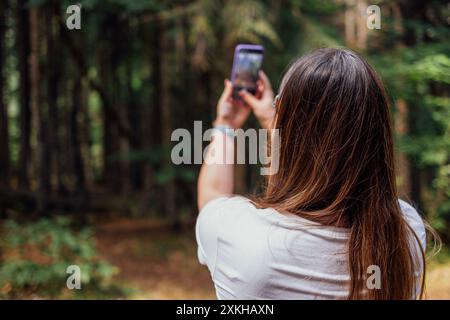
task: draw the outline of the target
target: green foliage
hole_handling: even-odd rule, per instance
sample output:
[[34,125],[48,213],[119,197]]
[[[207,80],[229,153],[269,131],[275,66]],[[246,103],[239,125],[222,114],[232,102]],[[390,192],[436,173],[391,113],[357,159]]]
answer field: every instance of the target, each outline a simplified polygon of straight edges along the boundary
[[[430,213],[435,216],[433,223],[434,227],[443,232],[447,227],[444,221],[450,221],[450,99],[447,95],[450,82],[450,56],[443,54],[433,54],[424,57],[413,64],[405,74],[414,86],[418,95],[415,95],[416,99],[422,106],[423,110],[427,112],[433,129],[431,134],[416,138],[410,141],[412,145],[419,149],[414,153],[422,166],[429,167],[436,167],[437,173],[432,185],[433,201],[428,207],[435,211]],[[445,91],[440,88],[447,88]]]
[[450,99],[448,95],[450,80],[450,48],[446,45],[436,45],[418,46],[411,48],[398,50],[374,59],[386,82],[393,99],[401,98],[407,101],[409,117],[414,119],[413,125],[406,136],[398,137],[398,146],[400,151],[408,155],[415,165],[422,169],[435,171],[432,183],[425,198],[427,214],[432,220],[432,224],[435,228],[443,233],[447,232],[450,227],[449,223],[450,219]]
[[[70,296],[80,291],[84,294],[88,292],[108,292],[111,278],[118,270],[98,257],[91,228],[86,227],[77,232],[70,229],[70,220],[63,217],[53,219],[42,219],[36,222],[21,225],[11,220],[6,221],[3,226],[2,238],[0,245],[2,255],[0,270],[0,298],[9,298],[37,295],[41,297],[49,297]],[[81,270],[81,276],[82,290],[67,290],[66,282],[68,275],[65,270],[71,265],[78,265]]]
[[165,185],[170,181],[174,179],[178,179],[178,180],[192,183],[196,181],[197,173],[192,169],[187,168],[179,166],[172,166],[159,170],[155,175],[155,182],[159,185]]
[[258,43],[265,38],[277,45],[281,44],[279,37],[269,22],[266,17],[267,13],[266,9],[260,1],[251,1],[231,0],[226,2],[226,6],[224,7],[222,17],[225,28],[227,32],[225,39],[225,43],[229,45],[233,44],[237,41],[244,41],[252,43]]

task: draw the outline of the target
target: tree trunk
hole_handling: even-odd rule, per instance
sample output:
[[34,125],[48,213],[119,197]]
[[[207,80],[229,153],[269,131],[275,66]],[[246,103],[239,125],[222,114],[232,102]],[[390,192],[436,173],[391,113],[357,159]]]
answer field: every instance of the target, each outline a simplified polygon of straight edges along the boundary
[[30,62],[31,82],[31,108],[36,115],[35,122],[35,126],[37,130],[36,167],[38,196],[37,214],[42,215],[46,214],[47,201],[47,197],[50,191],[49,174],[50,173],[48,165],[49,159],[48,144],[47,117],[45,105],[42,100],[41,81],[40,50],[39,46],[41,42],[40,29],[41,24],[39,19],[40,9],[36,7],[31,9],[30,16],[30,26],[31,48]]
[[[152,34],[150,55],[151,63],[150,61],[152,72],[151,81],[153,90],[152,95],[152,103],[150,115],[147,126],[149,137],[149,151],[156,146],[160,146],[162,139],[161,135],[162,131],[160,119],[161,119],[161,87],[160,76],[161,72],[160,67],[160,60],[161,28],[160,23],[155,23]],[[150,181],[147,181],[149,190],[152,186],[151,175],[150,177]]]
[[367,47],[367,42],[368,32],[367,23],[366,10],[368,6],[366,0],[357,0],[356,13],[356,20],[357,36],[357,40],[356,45],[358,49],[365,50]]
[[[410,187],[409,174],[409,164],[408,157],[404,153],[400,152],[397,155],[397,175],[400,179],[399,184],[399,195],[404,197],[409,198],[410,194],[409,185]],[[398,137],[405,137],[408,133],[408,125],[407,121],[408,117],[408,106],[405,100],[401,99],[397,99],[395,103],[396,110],[395,125],[395,130]]]
[[161,136],[160,121],[161,117],[160,112],[160,84],[159,80],[160,74],[159,47],[160,43],[159,36],[160,38],[159,23],[155,22],[145,28],[151,32],[146,33],[144,41],[150,44],[145,52],[149,58],[147,61],[151,72],[149,78],[150,85],[152,89],[149,98],[150,103],[143,108],[142,113],[141,125],[143,137],[142,146],[147,156],[143,164],[143,190],[140,202],[140,211],[147,212],[152,206],[155,210],[158,207],[152,201],[151,195],[155,194],[153,179],[153,164],[150,158],[152,152],[154,152],[155,147],[159,145],[161,141]]
[[7,186],[9,185],[10,158],[9,145],[8,120],[8,111],[6,98],[5,96],[6,90],[5,90],[7,79],[5,72],[6,61],[6,56],[5,52],[6,48],[5,38],[6,30],[6,12],[8,5],[8,1],[2,1],[0,4],[0,185]]
[[[421,1],[404,1],[399,3],[399,12],[396,14],[403,17],[403,38],[402,38],[404,45],[411,47],[416,46],[418,38],[417,29],[415,25],[409,23],[408,21],[414,20],[419,21],[427,21],[427,2]],[[409,177],[410,187],[409,191],[412,202],[418,207],[419,211],[423,210],[422,187],[422,171],[414,157],[409,157]],[[407,116],[409,134],[413,136],[421,132],[418,126],[417,121],[420,117],[420,114],[417,108],[410,108]]]
[[47,20],[46,24],[47,30],[47,54],[50,59],[51,64],[47,66],[48,73],[47,82],[48,118],[50,131],[49,136],[49,147],[51,151],[50,162],[52,170],[56,177],[56,190],[57,194],[65,194],[65,189],[62,178],[63,172],[61,162],[61,153],[62,153],[59,129],[60,120],[58,103],[59,89],[59,84],[61,79],[62,59],[61,61],[62,49],[59,40],[59,24],[56,20],[58,13],[59,5],[53,2],[46,8],[46,16]]
[[[167,147],[170,146],[170,141],[172,129],[171,108],[170,96],[171,96],[169,78],[170,68],[169,61],[169,39],[166,31],[161,27],[159,52],[160,66],[159,80],[161,85],[160,90],[161,129],[162,145]],[[164,197],[164,204],[165,213],[174,228],[178,227],[178,224],[176,212],[176,186],[175,179],[172,174],[172,167],[169,150],[165,150],[163,160],[163,167],[167,174],[170,176],[165,186]]]
[[[140,136],[141,138],[142,134],[141,125],[140,121],[141,115],[141,111],[140,107],[136,102],[135,94],[132,86],[133,76],[133,59],[129,58],[127,62],[127,87],[128,104],[126,110],[129,122],[135,133],[137,133],[138,141],[128,140],[129,150],[132,152],[136,152],[142,148]],[[129,171],[130,191],[136,191],[141,189],[142,185],[142,161],[138,161],[133,159],[129,163]],[[132,55],[131,51],[129,54]]]
[[[78,120],[78,116],[81,109],[82,93],[82,79],[78,73],[75,80],[73,85],[72,98],[72,104],[70,114],[70,125],[70,141],[71,143],[73,172],[75,179],[75,195],[79,196],[81,197],[80,201],[84,200],[84,197],[86,193],[84,167],[84,163],[81,150],[80,133]],[[80,206],[84,205],[81,201]]]
[[366,10],[368,5],[366,0],[344,0],[345,6],[344,18],[345,36],[345,42],[348,47],[362,49],[360,50],[365,50],[367,46],[367,41],[368,31],[366,23],[367,23]]
[[31,130],[30,88],[30,72],[29,67],[30,45],[30,39],[29,34],[30,30],[29,23],[29,8],[26,6],[27,0],[18,0],[17,5],[17,42],[18,58],[19,80],[19,86],[18,91],[20,107],[19,123],[20,133],[18,168],[18,179],[19,187],[25,189],[29,189],[29,165],[31,148],[30,144]]
[[356,26],[355,5],[355,0],[345,0],[345,15],[344,19],[345,23],[345,40],[346,46],[350,47],[354,47],[356,44]]
[[[99,59],[99,68],[100,80],[106,91],[102,97],[103,113],[103,180],[107,188],[113,192],[120,192],[122,189],[120,178],[122,176],[120,163],[116,158],[120,151],[119,131],[113,120],[114,117],[113,110],[118,111],[116,107],[117,92],[115,92],[114,82],[117,81],[115,73],[115,51],[114,44],[103,46],[99,52],[98,61]],[[117,21],[114,17],[105,22],[103,28],[106,39],[111,43],[115,43],[115,33]]]

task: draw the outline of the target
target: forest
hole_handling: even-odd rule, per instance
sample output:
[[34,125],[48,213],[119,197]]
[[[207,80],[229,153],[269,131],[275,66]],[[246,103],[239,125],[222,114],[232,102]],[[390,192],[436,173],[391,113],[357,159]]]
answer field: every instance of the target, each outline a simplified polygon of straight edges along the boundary
[[[178,127],[193,131],[195,121],[202,121],[204,127],[211,127],[224,79],[230,77],[234,48],[239,43],[262,44],[265,49],[263,67],[276,91],[284,71],[293,59],[313,49],[323,47],[348,47],[365,56],[380,74],[387,88],[394,125],[397,162],[397,182],[401,198],[413,204],[444,242],[440,253],[431,259],[429,285],[431,297],[450,299],[450,255],[446,246],[450,241],[450,8],[446,0],[194,0],[82,0],[77,2],[52,0],[0,0],[0,298],[157,298],[215,298],[207,270],[197,263],[193,228],[197,214],[196,183],[200,164],[176,165],[170,161],[171,133]],[[258,192],[261,180],[258,165],[237,165],[236,190],[242,194]],[[67,290],[66,285],[66,265],[81,264],[83,290]],[[369,28],[369,5],[380,7],[380,28]],[[79,15],[79,27],[70,28],[74,13]],[[253,116],[246,126],[259,126]]]

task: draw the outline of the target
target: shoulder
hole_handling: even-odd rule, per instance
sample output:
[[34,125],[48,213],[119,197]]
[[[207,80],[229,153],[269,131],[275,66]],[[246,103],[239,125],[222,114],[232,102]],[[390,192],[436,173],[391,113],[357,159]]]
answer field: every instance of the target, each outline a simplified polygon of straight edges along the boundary
[[206,203],[199,213],[200,216],[205,213],[208,213],[212,211],[219,211],[224,209],[237,208],[249,208],[254,207],[252,203],[249,199],[242,196],[223,196],[225,197],[220,197],[210,201]]
[[399,200],[400,207],[408,224],[415,233],[420,241],[424,251],[426,247],[426,231],[423,219],[422,218],[414,207],[405,201],[400,199]]
[[205,224],[211,225],[214,222],[218,223],[220,219],[222,223],[226,221],[223,220],[233,220],[237,216],[241,216],[255,208],[252,203],[249,199],[241,196],[230,196],[224,197],[217,198],[208,202],[200,211],[197,220],[197,227],[200,227]]
[[211,272],[214,273],[218,252],[218,241],[221,239],[230,243],[247,236],[248,234],[248,227],[256,225],[253,212],[255,208],[249,199],[239,196],[231,196],[217,198],[208,202],[201,210],[197,219],[195,230],[196,238],[198,246],[198,256],[200,263],[207,265]]

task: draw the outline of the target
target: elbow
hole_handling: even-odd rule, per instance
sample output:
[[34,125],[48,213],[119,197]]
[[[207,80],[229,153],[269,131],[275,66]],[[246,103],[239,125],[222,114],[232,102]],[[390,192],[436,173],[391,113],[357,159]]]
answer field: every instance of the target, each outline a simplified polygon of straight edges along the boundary
[[198,210],[201,211],[201,210],[209,201],[222,197],[227,196],[227,194],[218,191],[213,189],[203,190],[205,189],[201,190],[199,187],[197,191],[198,192],[197,199]]

